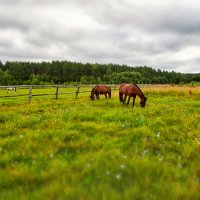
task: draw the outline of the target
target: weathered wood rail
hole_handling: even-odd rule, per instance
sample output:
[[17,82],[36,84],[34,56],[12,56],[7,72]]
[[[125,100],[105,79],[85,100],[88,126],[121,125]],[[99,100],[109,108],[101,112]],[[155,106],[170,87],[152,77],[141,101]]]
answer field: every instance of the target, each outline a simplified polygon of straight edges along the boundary
[[[77,98],[79,93],[84,93],[91,92],[91,90],[86,90],[80,91],[80,88],[91,88],[95,85],[15,85],[11,86],[0,86],[0,90],[7,90],[7,88],[12,88],[12,87],[16,89],[15,91],[17,91],[20,89],[27,89],[27,93],[25,94],[19,94],[16,92],[13,94],[0,95],[0,98],[20,97],[26,96],[28,97],[28,101],[30,102],[32,101],[32,97],[37,96],[55,96],[55,99],[58,99],[60,95],[67,94],[75,94],[76,99]],[[33,95],[33,90],[36,89],[44,89],[47,88],[55,88],[55,92],[50,93],[34,94]],[[71,92],[60,92],[61,87],[62,88],[77,88],[75,91]],[[117,88],[118,90],[118,85],[108,85],[115,91]]]

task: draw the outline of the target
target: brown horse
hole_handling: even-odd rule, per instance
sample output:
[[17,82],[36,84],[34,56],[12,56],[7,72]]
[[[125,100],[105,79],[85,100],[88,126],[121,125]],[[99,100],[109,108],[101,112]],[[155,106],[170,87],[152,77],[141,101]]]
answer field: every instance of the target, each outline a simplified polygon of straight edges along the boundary
[[[128,95],[127,107],[129,103],[131,97],[133,97],[133,103],[132,107],[134,107],[135,100],[136,96],[139,96],[141,100],[140,103],[141,107],[145,107],[146,101],[147,101],[147,97],[145,97],[143,93],[139,87],[134,83],[128,84],[124,83],[120,85],[119,90],[119,96],[120,102],[126,103],[125,102]],[[124,99],[123,100],[123,95],[125,95]]]
[[93,87],[91,92],[90,99],[93,100],[94,100],[96,95],[96,99],[99,99],[99,94],[104,94],[107,99],[107,93],[110,99],[111,97],[111,88],[109,86],[101,85],[97,85]]

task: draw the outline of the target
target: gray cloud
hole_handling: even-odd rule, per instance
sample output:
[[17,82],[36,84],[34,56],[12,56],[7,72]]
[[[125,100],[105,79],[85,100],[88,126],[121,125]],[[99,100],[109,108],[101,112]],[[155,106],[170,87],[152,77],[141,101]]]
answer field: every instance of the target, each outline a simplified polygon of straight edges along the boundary
[[62,60],[70,59],[75,61],[108,63],[127,64],[132,66],[139,65],[146,65],[165,70],[173,70],[183,72],[200,72],[200,25],[200,3],[196,0],[185,0],[181,1],[175,0],[162,1],[154,0],[147,1],[143,0],[138,1],[124,0],[64,0],[52,1],[54,0],[1,0],[0,5],[0,60],[4,61],[9,60],[28,60],[32,61],[53,60],[55,59]]

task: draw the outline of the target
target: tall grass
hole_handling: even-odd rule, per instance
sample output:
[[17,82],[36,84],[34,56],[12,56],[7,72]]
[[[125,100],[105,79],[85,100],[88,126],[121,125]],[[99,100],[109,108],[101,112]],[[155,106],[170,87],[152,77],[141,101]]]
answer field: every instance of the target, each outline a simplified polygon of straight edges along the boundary
[[27,103],[23,98],[19,99],[1,100],[0,106],[0,199],[193,199],[200,199],[200,123],[200,91],[198,87],[192,89],[192,95],[186,87],[177,87],[143,88],[144,93],[149,95],[145,109],[139,107],[139,99],[136,99],[136,103],[134,108],[124,106],[119,102],[117,90],[110,99],[106,99],[101,95],[100,100],[90,101],[87,94],[82,93],[77,99],[73,96],[67,95],[62,96],[57,100],[47,97],[34,97],[32,103]]

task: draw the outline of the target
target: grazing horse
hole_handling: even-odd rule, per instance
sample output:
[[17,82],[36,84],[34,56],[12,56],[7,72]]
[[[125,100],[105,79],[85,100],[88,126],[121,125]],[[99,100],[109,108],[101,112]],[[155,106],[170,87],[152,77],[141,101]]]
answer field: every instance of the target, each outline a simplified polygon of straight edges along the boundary
[[[131,97],[133,97],[133,103],[132,107],[134,107],[135,100],[136,96],[139,96],[141,100],[140,103],[141,107],[145,107],[146,101],[147,101],[147,97],[145,97],[143,93],[139,87],[134,83],[128,84],[124,83],[120,85],[119,90],[119,96],[120,102],[126,103],[125,102],[128,95],[128,99],[126,107],[127,105],[128,107],[129,102]],[[123,95],[125,95],[124,99],[123,100]]]
[[16,92],[16,87],[8,87],[7,89],[6,87],[7,94],[11,92],[12,91]]
[[96,95],[96,99],[99,99],[99,94],[105,94],[106,99],[107,97],[107,93],[110,99],[111,97],[111,88],[109,86],[101,85],[97,85],[93,87],[91,92],[90,99],[93,100],[94,100]]

